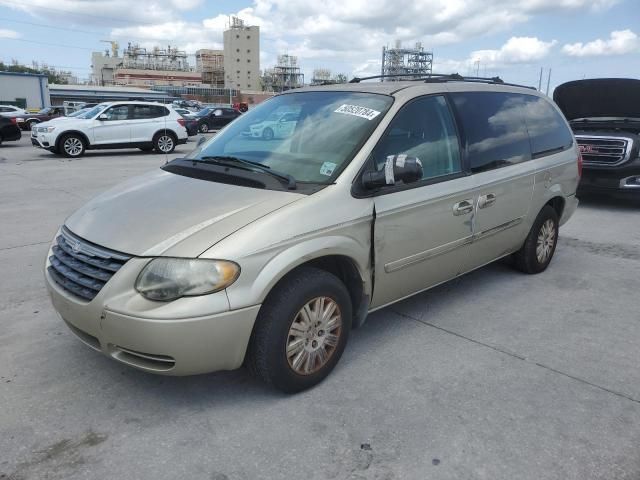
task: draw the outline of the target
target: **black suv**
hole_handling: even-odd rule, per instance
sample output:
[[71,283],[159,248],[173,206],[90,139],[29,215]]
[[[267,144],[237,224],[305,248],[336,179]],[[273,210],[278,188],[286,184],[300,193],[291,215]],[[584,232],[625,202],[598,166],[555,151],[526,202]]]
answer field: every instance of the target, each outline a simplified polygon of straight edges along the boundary
[[195,117],[198,121],[198,130],[202,133],[206,133],[214,129],[218,129],[223,127],[241,115],[241,113],[233,108],[223,107],[208,107],[195,114]]
[[572,127],[583,159],[583,173],[578,192],[611,193],[617,194],[630,193],[640,195],[640,80],[628,79],[602,78],[573,81],[563,84],[556,88],[553,97]]

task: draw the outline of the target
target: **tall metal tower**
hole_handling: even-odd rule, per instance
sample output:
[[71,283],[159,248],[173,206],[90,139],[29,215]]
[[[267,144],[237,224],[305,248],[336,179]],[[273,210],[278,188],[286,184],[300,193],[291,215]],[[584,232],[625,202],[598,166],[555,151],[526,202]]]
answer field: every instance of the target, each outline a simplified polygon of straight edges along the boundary
[[395,48],[391,48],[384,46],[382,48],[382,60],[381,75],[415,75],[395,78],[381,78],[381,81],[397,81],[427,76],[432,73],[433,53],[426,51],[420,42],[416,43],[414,48],[403,48],[400,41],[396,40]]

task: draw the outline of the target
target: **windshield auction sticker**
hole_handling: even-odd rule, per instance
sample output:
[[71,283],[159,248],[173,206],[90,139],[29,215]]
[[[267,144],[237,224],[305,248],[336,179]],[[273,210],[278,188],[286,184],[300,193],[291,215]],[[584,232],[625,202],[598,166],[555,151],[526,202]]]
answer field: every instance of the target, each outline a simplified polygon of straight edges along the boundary
[[353,105],[344,104],[334,111],[334,113],[340,113],[355,116],[369,120],[372,120],[378,116],[381,112],[369,108]]

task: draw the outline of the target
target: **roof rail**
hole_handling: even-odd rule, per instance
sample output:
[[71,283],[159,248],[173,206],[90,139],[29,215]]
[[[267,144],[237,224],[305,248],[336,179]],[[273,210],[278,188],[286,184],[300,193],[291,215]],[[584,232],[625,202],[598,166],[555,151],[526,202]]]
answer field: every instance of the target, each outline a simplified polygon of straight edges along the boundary
[[427,74],[423,75],[409,74],[390,74],[362,77],[355,77],[348,83],[360,83],[361,81],[373,79],[395,78],[412,77],[407,80],[409,81],[422,81],[426,83],[431,83],[457,81],[494,84],[519,87],[535,90],[535,87],[505,82],[498,76],[492,77],[463,76],[457,73],[453,73],[451,74]]

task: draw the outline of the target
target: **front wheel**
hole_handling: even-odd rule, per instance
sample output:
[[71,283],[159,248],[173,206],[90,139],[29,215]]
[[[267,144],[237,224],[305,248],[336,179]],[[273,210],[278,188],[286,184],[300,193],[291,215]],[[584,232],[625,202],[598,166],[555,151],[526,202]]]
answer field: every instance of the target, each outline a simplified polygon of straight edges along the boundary
[[272,129],[268,127],[263,130],[262,136],[264,140],[272,140],[274,137],[274,133]]
[[548,266],[555,252],[558,238],[559,228],[559,220],[557,212],[551,206],[547,205],[539,213],[523,245],[519,251],[514,254],[514,264],[517,269],[525,273],[534,274],[544,271]]
[[247,364],[252,373],[281,391],[291,393],[302,391],[319,383],[332,371],[343,353],[351,329],[352,307],[349,294],[343,283],[335,276],[325,271],[309,267],[302,267],[288,276],[269,296],[262,307],[252,335],[247,358]]
[[76,158],[82,156],[85,152],[86,147],[83,138],[76,134],[66,134],[61,140],[59,144],[59,150],[67,157],[72,158]]
[[154,137],[153,142],[154,149],[159,153],[168,154],[173,152],[176,145],[176,141],[173,135],[169,133],[159,133]]
[[207,123],[202,123],[199,127],[199,131],[202,133],[208,133],[209,131],[209,127]]

